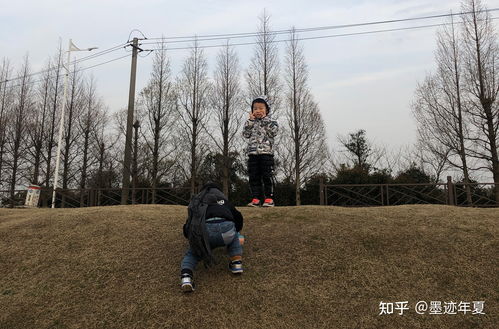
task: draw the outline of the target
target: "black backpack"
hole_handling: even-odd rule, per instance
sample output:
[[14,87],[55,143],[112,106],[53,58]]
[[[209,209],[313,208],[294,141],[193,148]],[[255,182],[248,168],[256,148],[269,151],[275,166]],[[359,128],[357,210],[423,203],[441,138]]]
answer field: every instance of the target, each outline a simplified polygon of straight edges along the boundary
[[209,242],[208,233],[206,227],[206,213],[208,206],[213,198],[209,196],[210,186],[193,197],[192,198],[188,206],[188,216],[186,222],[183,227],[184,236],[189,240],[189,244],[193,254],[203,260],[206,268],[216,263],[215,262]]

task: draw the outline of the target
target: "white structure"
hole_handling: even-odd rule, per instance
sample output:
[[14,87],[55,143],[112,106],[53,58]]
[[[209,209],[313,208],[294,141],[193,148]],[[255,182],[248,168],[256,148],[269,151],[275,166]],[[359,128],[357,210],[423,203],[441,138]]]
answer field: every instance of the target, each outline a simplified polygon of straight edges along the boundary
[[25,202],[25,206],[28,207],[38,207],[38,204],[41,190],[40,186],[36,185],[29,185],[28,189]]

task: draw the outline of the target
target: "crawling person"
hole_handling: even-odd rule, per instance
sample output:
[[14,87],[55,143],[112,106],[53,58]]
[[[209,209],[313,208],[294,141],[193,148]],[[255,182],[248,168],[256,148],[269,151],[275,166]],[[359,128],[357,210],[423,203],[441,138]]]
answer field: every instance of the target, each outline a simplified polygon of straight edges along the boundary
[[185,254],[181,263],[181,289],[185,292],[189,292],[194,291],[193,273],[199,261],[203,260],[206,266],[211,265],[214,261],[211,249],[225,247],[228,253],[230,259],[229,264],[229,270],[234,274],[239,274],[243,273],[242,258],[243,251],[242,244],[244,237],[239,234],[243,226],[243,216],[232,204],[222,192],[219,186],[213,183],[207,183],[196,196],[194,196],[188,208],[188,218],[183,228],[184,236],[189,239],[189,247]]

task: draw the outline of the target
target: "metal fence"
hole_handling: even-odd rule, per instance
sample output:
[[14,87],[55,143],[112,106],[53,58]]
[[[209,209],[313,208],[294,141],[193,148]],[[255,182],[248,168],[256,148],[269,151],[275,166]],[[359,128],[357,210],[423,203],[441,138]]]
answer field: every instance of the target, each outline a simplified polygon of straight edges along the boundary
[[352,184],[330,185],[324,184],[321,180],[320,189],[320,204],[325,205],[348,206],[356,207],[369,206],[381,206],[411,204],[440,204],[477,207],[498,207],[499,203],[495,196],[495,187],[499,184],[491,183],[453,183],[449,178],[447,183],[392,184]]
[[[499,203],[495,197],[498,184],[492,183],[472,183],[468,184],[453,183],[449,177],[447,183],[409,184],[345,184],[337,185],[325,184],[322,178],[319,183],[319,205],[328,205],[358,207],[367,206],[381,206],[411,204],[440,204],[477,207],[498,207]],[[56,195],[55,206],[67,208],[97,206],[120,205],[122,188],[98,188],[96,189],[57,189]],[[190,198],[190,187],[163,188],[134,188],[129,189],[128,204],[159,204],[188,205]],[[0,190],[0,207],[14,207],[23,206],[26,198],[27,189],[15,190],[13,194],[8,190]],[[52,189],[46,188],[40,188],[39,207],[50,207],[52,203]]]
[[[56,189],[55,207],[69,208],[82,207],[121,205],[122,188],[97,188],[95,189]],[[180,188],[137,188],[129,190],[128,204],[159,204],[188,205],[190,198],[190,188],[178,187]],[[0,190],[0,207],[16,207],[23,206],[26,198],[27,189],[20,189],[13,192],[9,190]],[[52,203],[52,194],[53,190],[49,188],[41,188],[40,192],[39,207],[51,207]]]

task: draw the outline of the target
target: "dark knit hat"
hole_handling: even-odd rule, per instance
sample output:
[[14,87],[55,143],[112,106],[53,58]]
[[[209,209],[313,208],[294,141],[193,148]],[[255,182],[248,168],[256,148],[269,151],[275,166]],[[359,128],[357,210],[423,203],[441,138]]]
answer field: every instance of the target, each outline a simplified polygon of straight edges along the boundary
[[267,113],[268,115],[270,112],[270,107],[265,98],[260,97],[256,97],[252,102],[251,106],[251,110],[253,113],[253,105],[256,103],[261,103],[265,104]]

